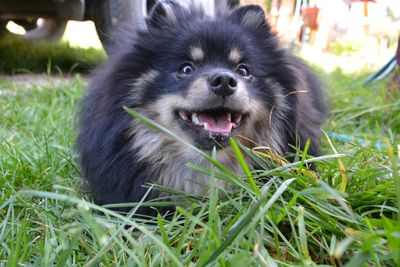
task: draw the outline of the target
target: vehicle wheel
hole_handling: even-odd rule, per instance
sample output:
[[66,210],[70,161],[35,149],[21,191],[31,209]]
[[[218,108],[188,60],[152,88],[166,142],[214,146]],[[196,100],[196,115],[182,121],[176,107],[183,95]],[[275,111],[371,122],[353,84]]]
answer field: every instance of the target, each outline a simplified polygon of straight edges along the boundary
[[123,24],[133,25],[135,27],[144,27],[144,18],[151,9],[154,4],[155,4],[156,0],[104,0],[96,2],[93,8],[93,18],[99,38],[107,52],[110,52],[110,48],[113,44],[114,29]]
[[7,31],[6,27],[7,23],[7,21],[1,20],[0,21],[0,37],[6,33]]
[[[151,9],[158,0],[104,0],[102,1],[98,1],[93,7],[93,18],[98,35],[106,51],[110,53],[110,49],[113,45],[112,37],[114,36],[114,29],[120,25],[125,23],[131,25],[136,28],[145,28],[145,22],[144,18],[147,16]],[[203,6],[207,13],[212,13],[216,10],[219,10],[229,3],[229,6],[234,6],[238,4],[239,0],[185,0],[188,2],[199,3]]]
[[[21,35],[20,36],[26,39],[36,41],[41,40],[45,41],[56,42],[60,40],[64,33],[68,21],[63,21],[48,19],[42,19],[39,24],[37,21],[17,20],[13,22],[19,25],[25,29],[26,33]],[[0,23],[0,34],[4,34],[8,32],[6,26],[8,21],[1,20]]]

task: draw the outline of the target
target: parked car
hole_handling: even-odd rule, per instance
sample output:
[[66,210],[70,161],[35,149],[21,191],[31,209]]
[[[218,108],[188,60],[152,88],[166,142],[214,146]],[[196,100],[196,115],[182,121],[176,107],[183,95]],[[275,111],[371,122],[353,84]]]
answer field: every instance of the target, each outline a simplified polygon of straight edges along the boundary
[[[58,41],[63,35],[68,20],[90,20],[94,21],[98,35],[105,48],[109,47],[112,42],[110,36],[112,36],[113,28],[122,23],[129,23],[135,27],[144,27],[144,18],[151,9],[157,0],[33,0],[0,0],[0,35],[7,32],[6,24],[10,21],[12,21],[25,29],[26,33],[22,37],[32,40],[37,40]],[[227,6],[233,6],[238,4],[240,0],[175,0],[181,2],[200,4],[208,14],[212,14],[216,11]]]

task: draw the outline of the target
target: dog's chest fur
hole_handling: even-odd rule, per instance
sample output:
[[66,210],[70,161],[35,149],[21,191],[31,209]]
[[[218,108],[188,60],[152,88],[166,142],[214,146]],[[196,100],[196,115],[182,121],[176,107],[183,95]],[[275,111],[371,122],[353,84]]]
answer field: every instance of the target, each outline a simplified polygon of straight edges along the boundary
[[[144,125],[135,123],[131,133],[136,137],[132,139],[131,147],[135,152],[138,160],[146,163],[147,181],[145,182],[160,184],[164,186],[196,195],[202,195],[207,188],[210,182],[215,182],[216,184],[226,188],[226,183],[218,179],[216,181],[210,181],[210,177],[206,174],[204,174],[187,166],[188,162],[210,170],[211,163],[198,152],[182,143],[174,140]],[[218,150],[216,154],[216,160],[223,165],[236,173],[241,173],[233,152],[229,147],[222,150]]]

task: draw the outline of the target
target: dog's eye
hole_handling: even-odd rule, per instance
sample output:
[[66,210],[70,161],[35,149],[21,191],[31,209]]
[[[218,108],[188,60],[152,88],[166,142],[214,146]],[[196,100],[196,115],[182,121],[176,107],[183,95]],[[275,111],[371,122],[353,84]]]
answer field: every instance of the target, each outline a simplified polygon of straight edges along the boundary
[[243,64],[241,64],[237,67],[236,72],[242,76],[249,76],[250,74],[250,72],[247,66]]
[[194,67],[189,63],[185,63],[181,65],[179,69],[179,73],[181,74],[185,74],[186,75],[190,74],[194,72]]

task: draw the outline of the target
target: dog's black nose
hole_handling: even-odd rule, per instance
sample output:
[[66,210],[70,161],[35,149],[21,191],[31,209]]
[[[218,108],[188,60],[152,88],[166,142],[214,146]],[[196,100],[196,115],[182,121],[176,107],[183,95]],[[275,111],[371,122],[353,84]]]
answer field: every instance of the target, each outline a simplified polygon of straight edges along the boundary
[[233,74],[227,71],[223,71],[225,72],[220,72],[216,73],[210,77],[209,82],[211,90],[216,94],[223,97],[227,97],[231,95],[236,91],[238,87],[237,84],[237,80]]

